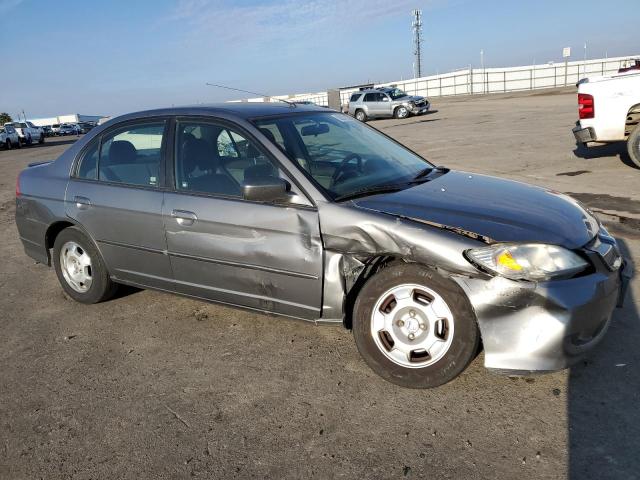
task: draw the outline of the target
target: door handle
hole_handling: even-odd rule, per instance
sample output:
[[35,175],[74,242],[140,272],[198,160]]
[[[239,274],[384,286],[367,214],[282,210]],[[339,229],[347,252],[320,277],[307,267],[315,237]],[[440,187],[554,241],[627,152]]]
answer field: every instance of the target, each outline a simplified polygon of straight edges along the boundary
[[74,201],[76,205],[77,208],[81,210],[85,210],[89,208],[91,204],[91,202],[89,198],[82,196],[74,196]]
[[176,219],[177,223],[182,226],[190,226],[194,224],[197,220],[197,215],[193,212],[182,210],[172,210],[171,216]]

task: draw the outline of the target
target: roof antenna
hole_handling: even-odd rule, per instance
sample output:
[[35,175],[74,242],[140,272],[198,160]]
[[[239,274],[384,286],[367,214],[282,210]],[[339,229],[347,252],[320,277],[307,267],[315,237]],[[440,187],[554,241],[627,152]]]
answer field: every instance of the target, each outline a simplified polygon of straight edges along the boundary
[[296,108],[296,104],[293,102],[263,94],[249,91],[232,87],[216,84],[208,83],[207,81],[206,85],[209,86],[226,89],[259,96],[271,98],[274,98],[275,100],[283,102],[287,104],[292,108]]

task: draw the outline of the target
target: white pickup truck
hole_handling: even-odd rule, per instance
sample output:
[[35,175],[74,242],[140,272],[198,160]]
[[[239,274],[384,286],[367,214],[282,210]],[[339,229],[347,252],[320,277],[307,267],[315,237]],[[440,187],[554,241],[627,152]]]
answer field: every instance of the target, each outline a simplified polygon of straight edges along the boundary
[[12,126],[17,132],[19,136],[20,140],[22,144],[31,145],[33,142],[44,143],[45,139],[44,131],[29,121],[15,121],[3,124],[6,126]]
[[587,145],[592,142],[601,143],[622,141],[626,140],[629,157],[640,168],[640,72],[631,71],[610,76],[585,78],[578,82],[578,103],[579,121],[573,131],[575,137],[578,142]]

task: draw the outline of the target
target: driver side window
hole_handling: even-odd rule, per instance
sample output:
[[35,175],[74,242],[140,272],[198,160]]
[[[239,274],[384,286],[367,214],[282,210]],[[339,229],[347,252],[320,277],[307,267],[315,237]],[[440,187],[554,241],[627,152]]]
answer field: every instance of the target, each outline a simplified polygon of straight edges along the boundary
[[179,190],[236,197],[241,197],[243,184],[250,181],[276,177],[286,178],[273,162],[266,156],[256,143],[233,129],[223,125],[201,122],[178,122],[176,134],[175,169],[176,188]]

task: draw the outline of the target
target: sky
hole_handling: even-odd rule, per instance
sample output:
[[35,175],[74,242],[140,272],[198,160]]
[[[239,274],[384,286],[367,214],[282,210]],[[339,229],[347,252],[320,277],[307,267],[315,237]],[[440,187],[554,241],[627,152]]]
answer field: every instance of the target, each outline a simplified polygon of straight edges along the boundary
[[311,92],[371,81],[381,82],[413,77],[411,10],[419,7],[423,12],[423,75],[480,65],[480,50],[484,51],[485,67],[513,66],[560,61],[564,46],[572,46],[573,59],[582,59],[586,41],[588,58],[596,58],[640,54],[640,32],[635,23],[639,0],[325,0],[109,0],[0,0],[0,43],[5,54],[0,65],[0,109],[15,116],[24,110],[28,119],[68,113],[95,115],[114,115],[148,108],[222,101],[250,96],[206,86],[206,81],[270,95]]

